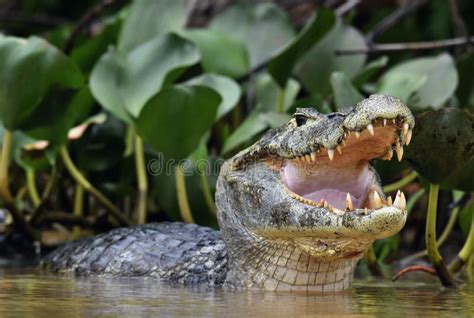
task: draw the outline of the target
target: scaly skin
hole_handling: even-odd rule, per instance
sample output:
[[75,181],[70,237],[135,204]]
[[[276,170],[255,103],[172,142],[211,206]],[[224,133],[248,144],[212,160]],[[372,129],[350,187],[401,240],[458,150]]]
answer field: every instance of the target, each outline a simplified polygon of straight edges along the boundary
[[310,108],[298,109],[292,120],[282,127],[268,131],[257,143],[228,160],[223,166],[217,183],[216,202],[222,237],[215,231],[181,223],[149,225],[128,229],[120,229],[62,247],[47,257],[42,264],[55,270],[87,274],[139,275],[160,277],[167,281],[191,285],[201,284],[214,285],[223,284],[230,288],[252,288],[270,290],[337,291],[349,288],[356,264],[373,241],[397,233],[406,221],[405,198],[400,191],[394,201],[384,196],[378,176],[369,162],[375,158],[390,159],[394,148],[401,161],[403,145],[411,138],[414,120],[408,108],[398,99],[385,95],[373,95],[354,106],[325,116]]

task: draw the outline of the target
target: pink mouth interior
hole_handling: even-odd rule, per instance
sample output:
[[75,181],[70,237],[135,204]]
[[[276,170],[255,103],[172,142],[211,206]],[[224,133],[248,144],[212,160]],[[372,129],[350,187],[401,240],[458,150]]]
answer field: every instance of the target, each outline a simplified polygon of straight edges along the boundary
[[322,199],[326,200],[331,205],[341,210],[345,210],[345,204],[347,193],[350,193],[353,204],[355,208],[362,208],[373,180],[373,174],[366,165],[359,167],[349,167],[341,169],[340,167],[328,165],[320,168],[317,164],[299,165],[288,160],[282,170],[282,176],[285,183],[288,188],[295,193],[305,198],[318,202]]
[[368,165],[370,160],[383,156],[396,140],[396,127],[392,126],[380,127],[375,127],[375,136],[371,136],[365,129],[358,138],[352,134],[346,140],[346,146],[342,146],[342,154],[335,153],[333,160],[329,160],[326,150],[319,152],[314,162],[308,162],[291,159],[285,161],[280,171],[282,180],[289,190],[305,198],[319,203],[322,198],[332,206],[341,210],[345,210],[347,193],[350,193],[351,198],[354,208],[366,208],[368,194],[374,181],[374,174]]

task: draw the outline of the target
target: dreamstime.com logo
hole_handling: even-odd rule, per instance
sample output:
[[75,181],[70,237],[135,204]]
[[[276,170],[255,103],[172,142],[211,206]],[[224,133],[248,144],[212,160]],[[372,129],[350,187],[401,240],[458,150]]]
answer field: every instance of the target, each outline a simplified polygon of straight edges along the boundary
[[[215,176],[219,175],[220,169],[226,160],[221,158],[213,160],[201,159],[195,161],[188,159],[177,160],[171,159],[166,160],[161,152],[156,157],[147,162],[147,172],[153,176],[159,176],[164,174],[167,176],[171,176],[175,174],[176,170],[184,176],[191,176],[196,175],[203,176]],[[306,161],[302,160],[298,161],[292,160],[291,164],[293,168],[298,170],[298,174],[313,175],[317,174],[320,170],[321,166],[318,162]],[[257,168],[262,161],[257,158],[255,160],[246,162],[239,168],[245,170],[247,175],[253,171],[258,173],[262,170]],[[283,163],[282,158],[278,156],[267,156],[264,161],[270,166],[279,167],[287,163]]]
[[171,159],[165,160],[162,153],[158,153],[157,157],[152,159],[147,162],[147,171],[150,175],[155,176],[164,175],[169,176],[174,175],[177,169],[184,176],[202,175],[209,176],[213,175],[218,176],[221,167],[226,160],[221,158],[215,160],[201,159],[195,161],[188,159],[177,160]]

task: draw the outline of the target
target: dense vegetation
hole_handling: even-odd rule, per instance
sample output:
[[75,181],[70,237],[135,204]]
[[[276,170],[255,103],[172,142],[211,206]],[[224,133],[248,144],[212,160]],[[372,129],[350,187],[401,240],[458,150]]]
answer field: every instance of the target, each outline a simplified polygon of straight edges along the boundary
[[[266,129],[279,126],[288,120],[296,107],[315,107],[324,114],[354,103],[373,93],[386,93],[399,97],[409,105],[417,119],[412,141],[401,162],[376,163],[388,194],[402,186],[408,196],[409,221],[405,230],[398,236],[377,242],[365,257],[372,272],[378,273],[380,264],[410,251],[409,246],[423,250],[425,233],[429,256],[444,285],[455,285],[452,275],[468,262],[471,274],[474,261],[473,201],[469,193],[474,190],[474,58],[469,33],[473,21],[467,19],[474,4],[468,1],[412,1],[398,8],[395,1],[360,3],[353,1],[301,1],[251,2],[225,1],[219,4],[172,0],[138,1],[81,1],[70,7],[55,1],[22,1],[14,6],[4,5],[0,39],[0,119],[3,139],[0,166],[0,198],[6,212],[1,234],[21,232],[44,246],[53,246],[63,241],[123,225],[141,224],[149,221],[178,220],[216,226],[213,192],[220,162],[255,141]],[[455,260],[446,268],[437,248],[447,241],[457,249],[449,255]],[[436,215],[442,235],[436,242]],[[426,255],[424,251],[408,260]]]

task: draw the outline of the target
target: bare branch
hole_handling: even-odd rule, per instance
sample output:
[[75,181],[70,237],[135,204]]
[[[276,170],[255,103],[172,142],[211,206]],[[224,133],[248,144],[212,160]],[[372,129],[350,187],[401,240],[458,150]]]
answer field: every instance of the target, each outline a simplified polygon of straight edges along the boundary
[[336,50],[336,55],[362,54],[383,52],[400,51],[423,50],[429,50],[442,48],[446,48],[465,45],[471,45],[474,41],[474,37],[471,36],[467,38],[465,37],[456,38],[434,41],[413,42],[401,43],[373,44],[371,47],[361,48],[338,50]]

